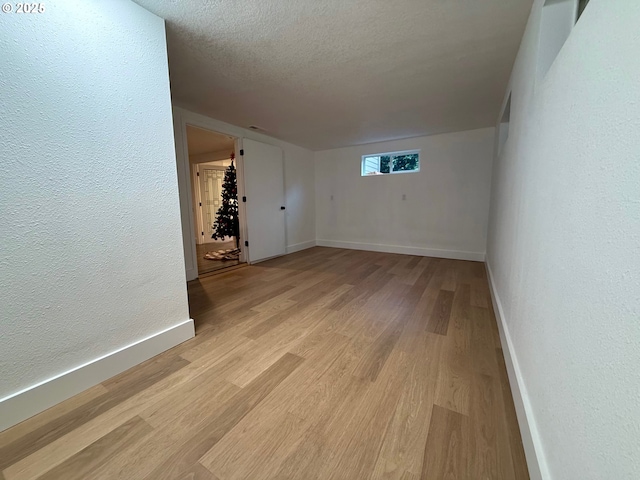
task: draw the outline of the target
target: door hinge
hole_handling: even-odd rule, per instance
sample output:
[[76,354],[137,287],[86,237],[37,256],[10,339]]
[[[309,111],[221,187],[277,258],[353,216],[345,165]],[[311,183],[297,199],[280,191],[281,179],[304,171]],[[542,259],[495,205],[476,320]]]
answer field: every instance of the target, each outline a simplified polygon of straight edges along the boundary
[[204,232],[201,232],[201,235],[204,236]]
[[200,175],[199,172],[196,172],[196,175],[199,176]]
[[247,246],[249,246],[249,242],[247,241],[244,242],[245,246],[249,247]]
[[242,157],[244,154],[244,149],[240,149],[240,152],[239,152]]
[[242,200],[245,204],[247,202],[247,198],[248,197],[244,196],[243,195]]
[[199,204],[200,208],[202,205],[202,204],[200,201]]

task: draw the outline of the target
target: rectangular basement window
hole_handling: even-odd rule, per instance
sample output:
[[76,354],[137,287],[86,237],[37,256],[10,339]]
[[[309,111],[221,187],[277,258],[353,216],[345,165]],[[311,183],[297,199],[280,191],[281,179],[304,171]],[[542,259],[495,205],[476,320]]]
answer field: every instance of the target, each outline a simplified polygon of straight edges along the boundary
[[381,153],[366,155],[362,155],[362,162],[361,175],[364,176],[406,173],[419,172],[419,156],[420,150],[403,151]]

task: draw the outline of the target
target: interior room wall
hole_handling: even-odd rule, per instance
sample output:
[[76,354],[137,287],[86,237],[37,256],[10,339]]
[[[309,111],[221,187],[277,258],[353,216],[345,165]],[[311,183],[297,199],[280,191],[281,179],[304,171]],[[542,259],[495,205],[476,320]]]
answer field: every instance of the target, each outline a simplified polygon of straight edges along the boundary
[[226,167],[230,166],[231,162],[231,158],[226,158],[226,159],[198,162],[191,162],[193,167],[198,166],[196,165],[202,166],[200,167],[205,166],[210,165],[208,166]]
[[[174,104],[174,128],[178,161],[178,172],[180,188],[187,190],[186,180],[182,170],[184,159],[182,155],[185,138],[184,124],[189,124],[240,138],[247,138],[277,146],[283,149],[284,163],[284,175],[286,207],[285,215],[286,229],[286,247],[288,253],[315,246],[315,208],[314,151],[247,129],[235,126],[185,109]],[[197,278],[197,267],[194,263],[195,256],[193,251],[195,239],[191,237],[193,230],[189,215],[187,202],[181,203],[184,236],[185,264],[188,279]]]
[[635,0],[591,0],[545,77],[536,77],[542,0],[536,0],[511,77],[512,97],[509,136],[494,166],[493,185],[487,259],[510,367],[511,388],[521,393],[516,400],[522,430],[530,430],[531,444],[527,456],[533,477],[559,480],[640,479],[639,433],[640,429],[640,233],[640,89],[637,82],[640,77],[640,3]]
[[[316,152],[315,158],[316,178],[316,221],[317,241],[319,245],[476,260],[484,260],[490,192],[494,128],[476,130],[363,145]],[[361,155],[420,149],[420,172],[361,177]]]
[[208,152],[189,156],[189,160],[192,164],[213,162],[229,160],[230,151],[222,150],[224,151],[220,151]]
[[0,191],[0,332],[0,431],[194,335],[189,318],[184,270],[164,22],[129,0],[88,0],[81,2],[57,2],[40,15],[3,14],[0,19],[0,84],[2,88]]

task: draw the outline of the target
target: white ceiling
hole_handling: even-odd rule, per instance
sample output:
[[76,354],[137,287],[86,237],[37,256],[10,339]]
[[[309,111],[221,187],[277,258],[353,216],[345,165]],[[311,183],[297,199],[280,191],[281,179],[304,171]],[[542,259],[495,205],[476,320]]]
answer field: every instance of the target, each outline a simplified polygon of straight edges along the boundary
[[165,0],[135,0],[142,6],[167,20],[170,75],[174,102],[189,109],[238,126],[258,125],[273,136],[316,150],[408,137],[491,126],[495,124],[510,72],[533,0],[216,0],[208,2]]
[[207,130],[187,125],[187,138],[188,152],[190,156],[222,151],[227,151],[229,155],[233,152],[235,143],[233,137],[221,134]]

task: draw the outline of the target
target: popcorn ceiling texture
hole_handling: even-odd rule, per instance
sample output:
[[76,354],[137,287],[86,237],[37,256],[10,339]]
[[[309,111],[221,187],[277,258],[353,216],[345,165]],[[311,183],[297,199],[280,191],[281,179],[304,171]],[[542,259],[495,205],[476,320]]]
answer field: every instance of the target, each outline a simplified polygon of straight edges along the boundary
[[269,135],[315,150],[320,150],[446,132],[492,127],[533,0],[353,0],[249,1],[181,2],[170,0],[135,0],[141,5],[167,20],[169,54],[174,102],[190,110],[245,128],[253,124],[264,127]]
[[542,0],[537,0],[534,8],[512,76],[512,102],[510,134],[499,158],[494,164],[493,192],[487,258],[492,271],[513,346],[527,391],[544,456],[543,476],[559,480],[640,479],[640,238],[640,63],[640,3],[635,0],[591,0],[545,78],[536,79],[536,57]]
[[0,302],[0,399],[187,320],[188,316],[164,27],[162,20],[128,0],[87,0],[82,2],[48,1],[45,14],[0,14],[0,88],[3,109],[0,118]]

